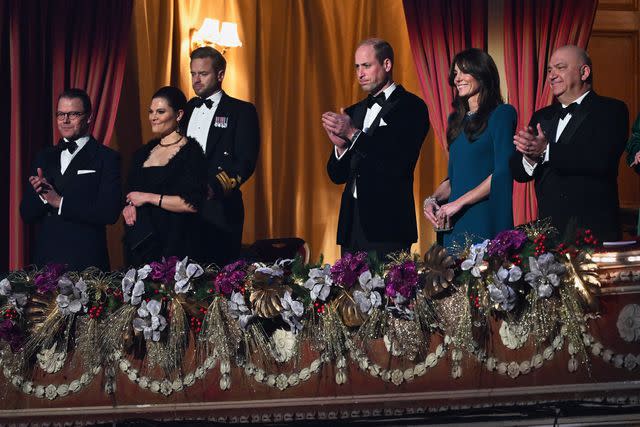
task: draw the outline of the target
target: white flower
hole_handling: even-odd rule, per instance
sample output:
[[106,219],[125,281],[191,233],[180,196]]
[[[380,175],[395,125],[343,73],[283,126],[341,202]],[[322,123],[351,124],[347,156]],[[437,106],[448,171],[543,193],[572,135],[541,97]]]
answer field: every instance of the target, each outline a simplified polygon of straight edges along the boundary
[[549,360],[551,360],[553,357],[554,351],[553,347],[549,346],[543,350],[543,355],[544,359]]
[[183,383],[185,386],[189,386],[193,385],[195,381],[195,377],[193,373],[188,373],[184,378]]
[[401,346],[397,343],[392,343],[387,334],[386,333],[383,337],[383,341],[386,348],[389,353],[393,356],[401,356],[402,354]]
[[438,359],[435,353],[429,353],[426,358],[425,361],[425,365],[429,367],[433,367],[436,366]]
[[594,343],[591,348],[591,353],[595,356],[599,356],[601,353],[603,349],[603,345],[599,342]]
[[81,387],[81,382],[78,380],[73,380],[69,385],[69,390],[72,392],[77,392]]
[[144,267],[137,271],[133,268],[128,271],[122,281],[122,286],[123,298],[125,303],[130,303],[133,305],[137,305],[141,303],[145,289],[143,280],[147,277],[151,270],[150,265],[145,265]]
[[624,361],[624,367],[630,371],[634,369],[637,365],[638,361],[635,355],[629,353],[625,356]]
[[276,377],[276,381],[275,383],[277,388],[281,390],[285,390],[288,386],[288,379],[286,375],[284,374],[280,374]]
[[[421,376],[425,374],[427,365],[426,362],[424,363],[420,363],[416,364],[414,368],[414,372],[415,376]],[[433,355],[433,353],[430,353],[430,355]]]
[[507,366],[507,373],[511,378],[515,378],[520,375],[520,366],[517,362],[513,361]]
[[492,371],[496,369],[497,360],[495,358],[491,357],[489,357],[486,361],[486,366],[487,370]]
[[500,283],[496,284],[490,283],[487,288],[488,290],[490,299],[495,303],[499,305],[499,308],[505,311],[511,311],[515,306],[517,296],[515,292],[512,288],[507,285]]
[[255,270],[256,273],[261,273],[269,276],[276,277],[283,277],[284,273],[284,268],[295,261],[292,259],[278,259],[274,264],[270,266],[266,266],[265,264],[261,263],[254,263],[253,265],[257,267]]
[[292,299],[291,292],[287,290],[284,295],[280,300],[282,308],[281,317],[291,327],[291,331],[296,334],[303,329],[300,320],[304,312],[304,306],[302,302]]
[[394,385],[398,386],[403,382],[404,378],[404,376],[403,371],[399,370],[400,369],[396,369],[391,372],[391,381]]
[[528,338],[528,331],[521,325],[516,324],[512,324],[506,321],[503,321],[500,327],[499,332],[502,342],[507,348],[512,349],[518,349],[524,345]]
[[311,375],[311,372],[309,368],[304,368],[300,371],[299,378],[303,381],[305,381],[309,379]]
[[36,355],[38,363],[41,369],[48,373],[54,373],[59,371],[63,366],[67,356],[65,352],[56,352],[57,343],[55,343],[48,349],[43,349]]
[[552,293],[554,287],[558,287],[560,283],[560,277],[566,272],[566,268],[560,263],[555,261],[553,254],[549,253],[544,253],[537,258],[533,257],[529,257],[529,262],[530,272],[525,275],[525,280],[536,292],[538,298],[548,298]]
[[462,262],[461,267],[464,271],[470,270],[470,273],[475,277],[481,277],[481,272],[480,268],[483,264],[483,259],[488,246],[489,240],[485,240],[485,241],[479,244],[473,244],[470,248],[468,258]]
[[60,384],[57,389],[57,392],[59,396],[63,397],[69,394],[69,386],[66,384]]
[[60,293],[57,297],[56,300],[58,307],[63,315],[68,315],[72,313],[77,313],[81,310],[86,309],[86,305],[89,301],[89,297],[87,293],[87,285],[82,278],[75,284],[65,276],[62,276],[58,283]]
[[620,337],[628,342],[632,342],[640,340],[640,305],[636,304],[627,304],[620,312],[616,324]]
[[175,391],[179,391],[183,389],[183,381],[179,378],[178,378],[174,380],[172,384],[172,389]]
[[11,295],[12,291],[11,283],[6,278],[0,281],[0,296],[7,296]]
[[170,395],[173,391],[172,387],[172,383],[168,380],[167,379],[163,380],[160,386],[160,392],[166,396]]
[[326,299],[329,295],[333,282],[330,276],[330,270],[331,266],[329,264],[325,264],[322,268],[314,268],[310,270],[308,275],[309,279],[305,282],[304,287],[310,290],[310,296],[312,301],[318,299],[322,301],[326,301]]
[[613,356],[613,352],[609,349],[606,349],[603,353],[602,357],[605,362],[610,362]]
[[533,355],[531,363],[534,368],[538,369],[539,368],[543,366],[544,360],[543,355],[539,354]]
[[524,360],[526,361],[521,362],[519,366],[520,372],[523,374],[527,374],[530,372],[531,368],[531,364],[528,360]]
[[242,329],[246,329],[252,319],[256,316],[248,307],[242,293],[233,291],[230,299],[227,303],[229,311],[230,316],[234,318],[238,319],[240,325]]
[[136,331],[143,331],[145,339],[155,341],[160,341],[160,332],[164,330],[167,324],[166,318],[159,314],[161,309],[161,302],[154,300],[150,300],[149,302],[143,301],[138,310],[138,315],[139,317],[133,320],[133,326]]
[[191,289],[190,280],[201,276],[204,272],[203,268],[199,265],[195,263],[188,263],[188,256],[182,260],[177,262],[174,277],[175,281],[174,290],[177,293],[186,293]]
[[290,386],[295,386],[299,384],[300,380],[299,376],[296,374],[294,373],[289,376],[288,382]]
[[383,279],[378,275],[372,276],[371,272],[368,270],[359,275],[359,282],[362,289],[354,291],[354,299],[360,311],[364,313],[369,314],[376,308],[382,304],[382,297],[380,293],[374,289],[382,289],[385,287]]
[[152,392],[156,393],[160,391],[160,383],[156,380],[155,380],[150,383],[149,388]]
[[287,362],[293,357],[296,344],[296,338],[293,332],[282,329],[276,329],[271,338],[272,348],[272,354],[276,361],[281,362]]
[[50,400],[54,400],[57,396],[57,388],[55,385],[51,384],[50,384],[44,389],[46,398]]

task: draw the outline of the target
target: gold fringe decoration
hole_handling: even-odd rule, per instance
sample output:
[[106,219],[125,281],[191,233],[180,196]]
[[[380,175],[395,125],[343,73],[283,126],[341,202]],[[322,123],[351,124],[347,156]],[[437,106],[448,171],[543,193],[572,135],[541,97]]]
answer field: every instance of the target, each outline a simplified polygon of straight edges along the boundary
[[560,293],[561,303],[559,312],[562,325],[565,329],[565,336],[567,337],[569,348],[569,352],[572,356],[579,353],[581,362],[585,364],[590,376],[591,371],[590,369],[589,358],[585,344],[583,340],[583,333],[586,329],[586,324],[584,318],[584,312],[581,305],[579,292],[576,288],[569,286],[560,286]]
[[66,316],[61,315],[57,304],[50,304],[47,309],[44,319],[33,331],[23,348],[24,359],[28,360],[43,347],[47,348],[51,347],[54,341],[58,340],[60,332],[63,328],[65,332],[62,339],[65,343],[57,348],[66,353],[69,336],[70,328],[74,315]]
[[137,311],[137,307],[127,304],[122,306],[107,317],[104,322],[105,327],[101,344],[102,353],[106,356],[110,356],[113,352],[125,350],[125,345],[128,349],[133,343],[133,330],[132,323]]
[[171,316],[168,341],[166,349],[166,355],[164,358],[165,365],[162,367],[169,372],[176,372],[181,366],[186,349],[188,345],[189,323],[183,305],[185,300],[179,297],[172,300],[170,307]]
[[597,312],[599,308],[598,300],[594,296],[592,290],[600,287],[600,283],[597,264],[593,261],[591,255],[581,250],[574,258],[568,252],[566,255],[567,260],[564,264],[567,270],[566,278],[565,282],[567,286],[574,286],[582,298],[587,309],[593,312]]
[[473,340],[471,312],[469,302],[467,299],[467,293],[468,283],[458,288],[455,293],[448,298],[441,300],[437,302],[437,311],[443,322],[446,335],[450,336],[455,347],[466,349],[470,351],[473,350]]
[[100,341],[101,331],[100,325],[97,319],[85,318],[78,318],[78,334],[76,340],[76,344],[75,351],[81,355],[82,365],[85,372],[89,371],[102,363],[103,352],[96,350],[100,348]]
[[236,320],[231,318],[228,314],[227,300],[217,295],[207,309],[207,313],[204,318],[199,338],[198,350],[203,360],[207,357],[212,356],[216,356],[222,360],[228,360],[235,354],[242,337],[242,332]]
[[339,315],[336,309],[333,305],[327,305],[324,314],[320,319],[321,328],[320,329],[320,337],[323,353],[328,356],[331,360],[335,360],[345,354],[347,349],[345,340],[348,338],[348,332]]

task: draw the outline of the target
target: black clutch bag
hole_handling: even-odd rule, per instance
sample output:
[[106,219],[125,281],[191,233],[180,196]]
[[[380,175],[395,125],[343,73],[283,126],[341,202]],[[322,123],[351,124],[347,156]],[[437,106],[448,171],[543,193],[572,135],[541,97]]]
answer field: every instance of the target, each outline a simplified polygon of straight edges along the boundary
[[133,226],[127,226],[124,238],[124,242],[128,249],[134,254],[139,257],[151,253],[155,247],[157,239],[155,230],[150,218],[149,211],[145,208],[138,208],[136,214],[136,221]]

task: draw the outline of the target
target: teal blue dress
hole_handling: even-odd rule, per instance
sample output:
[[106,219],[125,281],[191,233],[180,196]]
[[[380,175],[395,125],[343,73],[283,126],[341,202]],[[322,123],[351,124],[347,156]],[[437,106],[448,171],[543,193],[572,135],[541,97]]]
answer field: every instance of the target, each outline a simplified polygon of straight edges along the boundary
[[486,130],[472,143],[462,131],[450,146],[448,169],[448,174],[451,186],[450,202],[454,201],[477,186],[492,174],[491,187],[489,196],[473,205],[463,207],[452,219],[452,230],[443,233],[443,244],[449,249],[455,250],[465,244],[465,236],[470,237],[474,243],[495,237],[498,232],[513,228],[512,192],[513,181],[509,166],[509,160],[515,150],[513,140],[516,124],[516,112],[513,106],[506,104],[501,104],[490,114]]

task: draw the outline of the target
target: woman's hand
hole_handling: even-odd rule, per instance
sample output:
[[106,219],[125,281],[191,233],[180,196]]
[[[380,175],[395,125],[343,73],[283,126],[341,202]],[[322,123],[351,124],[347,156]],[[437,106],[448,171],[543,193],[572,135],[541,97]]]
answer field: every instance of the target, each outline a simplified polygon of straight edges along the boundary
[[429,197],[424,200],[423,205],[423,212],[426,218],[431,222],[434,227],[438,228],[438,223],[437,214],[440,207],[434,197]]
[[635,153],[633,164],[632,162],[630,166],[632,167],[637,165],[640,164],[640,151],[639,151]]
[[125,222],[128,226],[132,226],[135,224],[136,220],[136,207],[132,205],[126,205],[122,212]]
[[126,202],[130,205],[137,207],[139,207],[147,203],[150,203],[151,197],[151,193],[141,192],[134,191],[127,194],[126,198]]
[[440,207],[437,216],[437,220],[439,224],[451,224],[451,218],[454,216],[462,209],[463,205],[459,200],[457,200],[446,204]]

